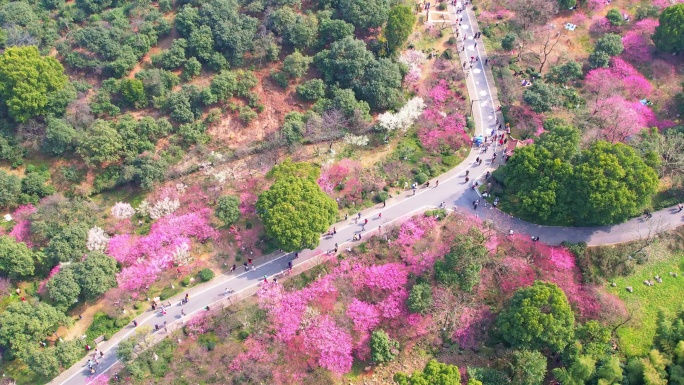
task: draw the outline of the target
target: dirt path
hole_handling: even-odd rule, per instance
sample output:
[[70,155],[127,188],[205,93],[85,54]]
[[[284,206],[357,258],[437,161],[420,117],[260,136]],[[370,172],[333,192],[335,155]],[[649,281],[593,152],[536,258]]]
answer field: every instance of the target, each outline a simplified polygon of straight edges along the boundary
[[92,323],[95,314],[100,311],[103,307],[104,301],[101,300],[97,303],[93,305],[87,307],[81,314],[84,318],[76,321],[72,327],[68,328],[64,326],[60,327],[57,331],[57,334],[65,340],[71,340],[83,335],[88,328]]

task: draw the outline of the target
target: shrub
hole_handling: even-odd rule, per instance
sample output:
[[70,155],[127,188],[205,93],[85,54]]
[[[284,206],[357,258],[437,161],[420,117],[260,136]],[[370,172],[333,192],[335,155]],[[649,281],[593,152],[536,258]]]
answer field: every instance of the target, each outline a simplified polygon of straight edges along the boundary
[[417,284],[412,287],[410,294],[407,301],[407,306],[409,310],[413,313],[425,313],[432,305],[433,300],[431,288],[429,284],[424,283],[422,284]]
[[377,202],[380,203],[381,203],[387,200],[389,196],[387,192],[385,191],[379,191],[375,198]]
[[516,36],[515,34],[509,33],[503,38],[501,43],[502,49],[506,50],[507,51],[511,51],[515,48]]
[[257,118],[257,113],[248,106],[244,106],[240,108],[239,117],[239,118],[243,123],[248,124],[252,121]]
[[289,84],[289,79],[287,75],[284,72],[280,71],[273,71],[270,76],[273,81],[280,87],[282,88],[286,88]]
[[428,177],[425,173],[421,172],[419,172],[415,177],[415,181],[419,184],[423,184],[427,182],[428,178]]
[[326,86],[324,82],[320,79],[312,79],[298,86],[297,87],[297,95],[304,100],[309,101],[316,101],[321,98],[325,96]]
[[209,281],[214,278],[214,271],[208,268],[204,268],[199,272],[199,276],[202,281],[205,282]]
[[189,277],[185,277],[181,282],[182,285],[186,287],[190,285],[191,283],[191,278]]
[[387,333],[382,330],[376,330],[372,332],[370,344],[371,346],[371,357],[374,362],[378,363],[382,363],[391,361],[395,358],[397,349],[399,348],[399,343],[388,336]]
[[610,23],[611,25],[616,26],[620,26],[624,24],[624,20],[621,13],[618,9],[612,8],[614,9],[609,10],[607,14],[606,13],[606,18]]

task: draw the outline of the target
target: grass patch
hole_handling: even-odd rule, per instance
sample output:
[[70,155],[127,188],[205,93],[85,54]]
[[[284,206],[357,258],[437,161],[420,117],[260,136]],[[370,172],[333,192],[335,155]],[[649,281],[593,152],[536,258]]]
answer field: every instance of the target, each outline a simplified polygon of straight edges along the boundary
[[103,335],[105,336],[105,340],[109,339],[115,333],[131,321],[132,317],[131,315],[117,318],[113,318],[102,312],[99,312],[94,315],[92,323],[86,331],[87,340],[90,344],[95,339]]
[[[656,328],[658,310],[663,309],[671,315],[679,309],[684,295],[684,278],[681,274],[680,263],[683,258],[673,256],[667,260],[636,266],[634,274],[627,277],[622,277],[612,280],[618,285],[608,290],[625,302],[632,319],[628,324],[618,329],[617,333],[622,351],[629,357],[646,355],[650,349]],[[643,280],[654,280],[654,275],[660,275],[664,283],[657,283],[651,287],[644,285]],[[679,278],[671,277],[668,272],[679,272]],[[634,292],[630,294],[625,288],[632,285]]]

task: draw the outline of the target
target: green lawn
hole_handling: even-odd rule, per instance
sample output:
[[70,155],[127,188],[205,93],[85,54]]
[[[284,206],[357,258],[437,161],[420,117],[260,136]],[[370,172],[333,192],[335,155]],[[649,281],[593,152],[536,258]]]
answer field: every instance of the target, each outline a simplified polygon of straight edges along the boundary
[[[623,277],[615,279],[617,286],[609,290],[625,302],[628,310],[632,316],[632,320],[627,324],[619,329],[617,333],[622,351],[629,357],[645,355],[649,350],[655,333],[658,310],[663,309],[671,314],[679,310],[684,302],[684,279],[680,267],[681,257],[672,257],[668,260],[656,262],[637,267],[634,274],[628,277]],[[660,275],[664,283],[657,283],[651,287],[646,286],[642,281],[649,280],[654,281],[654,275]],[[675,272],[679,274],[678,278],[671,277],[668,272]],[[625,288],[632,285],[634,292],[630,294]]]

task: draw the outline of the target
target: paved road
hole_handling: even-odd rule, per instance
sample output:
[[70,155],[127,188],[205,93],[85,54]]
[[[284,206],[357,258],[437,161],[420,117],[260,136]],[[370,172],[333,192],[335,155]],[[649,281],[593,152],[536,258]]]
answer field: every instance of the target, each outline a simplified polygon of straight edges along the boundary
[[[543,243],[557,244],[566,239],[575,242],[584,241],[591,245],[618,243],[641,238],[682,224],[682,216],[669,209],[655,213],[650,221],[635,219],[621,225],[589,228],[570,228],[533,225],[511,217],[497,210],[482,207],[474,211],[471,204],[479,195],[463,181],[466,169],[472,181],[483,176],[487,170],[493,170],[498,164],[492,164],[493,151],[499,151],[498,161],[502,158],[500,149],[494,148],[483,154],[474,148],[467,159],[458,166],[438,178],[432,180],[431,187],[439,180],[439,187],[421,188],[414,194],[410,190],[388,200],[387,207],[377,207],[364,211],[358,224],[354,223],[353,218],[335,225],[337,233],[334,237],[323,237],[318,250],[304,250],[295,261],[292,254],[272,255],[254,271],[218,276],[212,281],[189,290],[190,301],[184,306],[178,305],[184,293],[172,299],[166,315],[147,311],[136,319],[139,325],[161,325],[165,320],[172,330],[181,326],[181,308],[187,314],[184,321],[203,311],[205,306],[221,306],[230,300],[224,294],[224,289],[229,288],[235,291],[230,297],[236,299],[252,294],[263,280],[264,274],[270,278],[286,270],[288,261],[294,261],[295,273],[320,261],[321,255],[339,245],[340,250],[353,245],[352,237],[356,234],[361,234],[363,239],[378,232],[380,228],[445,202],[446,206],[478,215],[489,220],[502,231],[512,230],[540,237]],[[469,61],[472,55],[480,58],[468,72],[467,85],[473,104],[473,113],[476,123],[476,135],[490,134],[492,129],[496,128],[498,100],[489,69],[483,64],[486,54],[481,42],[476,46],[473,34],[479,30],[472,11],[456,13],[456,7],[448,6],[454,30],[458,34],[461,63]],[[118,342],[136,332],[130,324],[98,347],[106,354],[98,367],[98,373],[104,372],[116,363],[116,350]],[[51,381],[52,384],[83,385],[93,380],[86,369],[85,358]],[[485,159],[480,166],[474,161],[479,157]],[[167,334],[163,331],[159,331],[159,338]],[[465,44],[465,51],[461,51],[461,44]]]

